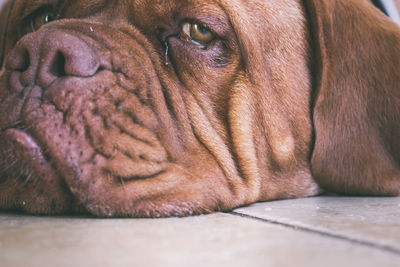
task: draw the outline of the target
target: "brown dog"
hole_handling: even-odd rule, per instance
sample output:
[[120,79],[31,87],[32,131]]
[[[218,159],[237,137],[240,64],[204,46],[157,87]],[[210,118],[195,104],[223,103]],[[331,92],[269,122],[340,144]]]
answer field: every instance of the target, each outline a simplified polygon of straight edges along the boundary
[[144,217],[181,216],[229,209],[258,201],[310,196],[324,191],[361,195],[399,195],[400,188],[400,28],[366,0],[298,0],[286,1],[264,0],[125,0],[115,1],[93,0],[16,0],[8,3],[8,28],[3,22],[2,48],[5,67],[0,78],[0,210],[18,210],[38,214],[53,214],[86,211],[98,216],[133,216]]

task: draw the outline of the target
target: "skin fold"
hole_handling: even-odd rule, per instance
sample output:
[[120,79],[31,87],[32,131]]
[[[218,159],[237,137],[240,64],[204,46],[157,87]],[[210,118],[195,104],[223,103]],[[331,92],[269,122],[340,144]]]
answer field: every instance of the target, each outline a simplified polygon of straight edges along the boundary
[[0,210],[20,210],[34,214],[66,214],[85,212],[102,217],[154,217],[183,216],[228,210],[259,201],[313,196],[324,191],[349,194],[398,195],[400,191],[399,154],[400,80],[397,70],[400,54],[400,29],[367,0],[284,1],[260,0],[251,1],[233,0],[170,0],[162,1],[136,0],[102,1],[13,0],[3,10],[0,32],[5,37],[0,50],[4,67],[0,76]]

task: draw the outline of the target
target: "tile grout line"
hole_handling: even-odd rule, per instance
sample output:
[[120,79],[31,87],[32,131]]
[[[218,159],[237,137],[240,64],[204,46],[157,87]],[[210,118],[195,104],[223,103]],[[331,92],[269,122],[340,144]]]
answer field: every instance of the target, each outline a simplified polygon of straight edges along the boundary
[[349,237],[344,235],[332,233],[303,226],[294,225],[294,224],[285,223],[275,220],[271,220],[241,213],[237,212],[229,212],[228,214],[254,220],[260,221],[266,223],[277,225],[292,229],[309,233],[316,234],[326,237],[328,237],[364,246],[385,251],[393,254],[400,255],[400,249],[393,247],[389,245],[384,245],[378,244],[368,241]]

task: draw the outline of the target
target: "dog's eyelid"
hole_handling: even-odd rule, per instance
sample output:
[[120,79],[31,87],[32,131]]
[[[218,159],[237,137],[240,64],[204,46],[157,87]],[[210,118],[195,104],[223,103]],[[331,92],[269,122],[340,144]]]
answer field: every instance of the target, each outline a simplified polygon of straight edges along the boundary
[[202,23],[196,22],[185,21],[181,24],[180,29],[181,29],[179,35],[182,40],[186,41],[191,42],[205,49],[210,45],[216,40],[220,37],[211,29],[206,25]]
[[22,12],[21,11],[21,16],[20,16],[22,21],[31,19],[33,17],[37,14],[39,14],[43,12],[50,12],[54,10],[54,6],[50,4],[38,4],[36,5],[32,5],[27,8]]
[[51,10],[47,11],[47,9],[42,10],[44,11],[39,10],[38,12],[34,13],[28,18],[29,24],[31,31],[35,31],[37,30],[44,25],[49,23],[57,19],[59,16],[54,14]]
[[206,29],[212,33],[217,36],[219,36],[219,32],[216,24],[208,21],[193,19],[183,19],[180,24],[180,28],[181,28],[186,24],[198,25],[199,26],[205,29]]
[[186,22],[192,23],[195,24],[199,24],[205,27],[219,37],[224,37],[232,31],[232,27],[231,24],[227,18],[229,16],[223,15],[216,15],[204,14],[201,12],[198,13],[187,17],[181,21],[181,25]]

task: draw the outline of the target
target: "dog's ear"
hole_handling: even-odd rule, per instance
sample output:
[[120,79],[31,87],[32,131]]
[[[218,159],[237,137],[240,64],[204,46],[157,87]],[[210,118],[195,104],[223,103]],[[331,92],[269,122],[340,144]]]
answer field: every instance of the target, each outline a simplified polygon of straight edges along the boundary
[[315,131],[315,144],[311,162],[314,178],[327,190],[339,193],[388,195],[396,195],[400,193],[400,56],[400,28],[368,1],[352,0],[304,0],[311,27],[314,55],[314,91],[313,116]]
[[5,47],[7,39],[7,30],[8,26],[9,16],[10,15],[12,6],[13,6],[14,0],[8,0],[4,1],[0,0],[0,52],[0,71],[1,71],[3,64],[5,60]]

